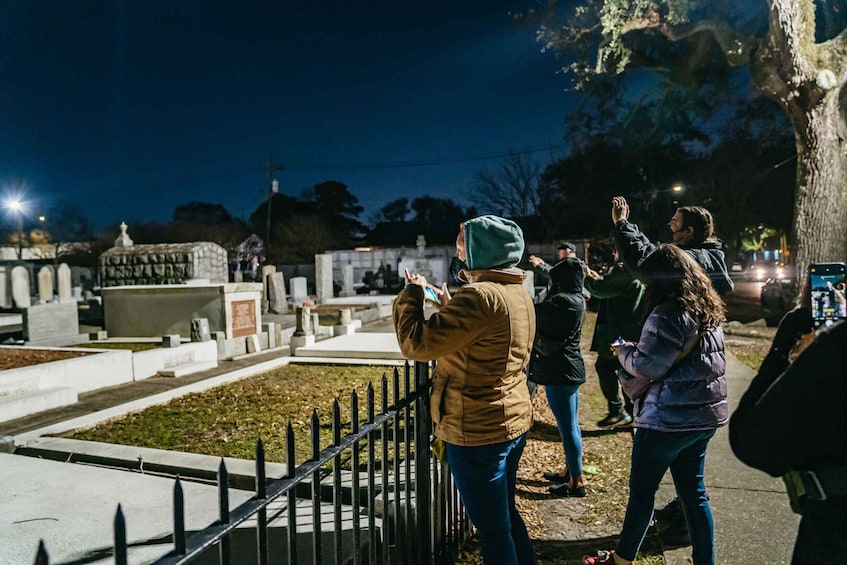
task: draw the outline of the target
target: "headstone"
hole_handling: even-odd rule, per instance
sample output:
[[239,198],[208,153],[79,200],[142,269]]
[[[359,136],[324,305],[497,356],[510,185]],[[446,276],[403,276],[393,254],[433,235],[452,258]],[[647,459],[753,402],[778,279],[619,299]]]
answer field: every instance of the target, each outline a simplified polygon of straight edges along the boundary
[[31,298],[29,272],[25,267],[17,266],[12,269],[12,295],[15,307],[19,309],[29,308],[31,305]]
[[105,341],[108,337],[108,332],[104,330],[97,330],[99,331],[89,332],[88,336],[90,341]]
[[246,337],[246,347],[248,353],[257,353],[261,351],[261,348],[258,335],[253,334]]
[[37,345],[66,345],[71,342],[79,339],[79,322],[77,305],[73,303],[64,303],[53,302],[45,304],[34,305],[22,310],[23,337],[26,342]]
[[211,337],[209,323],[207,318],[196,318],[192,319],[190,337],[192,342],[201,342],[210,341]]
[[53,271],[49,267],[45,266],[39,270],[37,275],[38,291],[38,299],[39,303],[44,304],[53,301]]
[[13,436],[4,435],[0,435],[0,453],[14,453],[15,449],[15,440]]
[[83,300],[83,291],[81,286],[72,286],[71,289],[71,297],[73,301],[79,302]]
[[333,272],[332,265],[333,263],[331,254],[315,254],[316,280],[316,293],[318,303],[324,303],[333,297]]
[[133,241],[132,241],[127,233],[128,226],[123,221],[120,226],[121,233],[115,241],[114,243],[114,247],[130,247],[133,245]]
[[271,349],[275,348],[279,345],[282,345],[277,342],[277,332],[276,328],[277,324],[272,322],[268,323],[262,323],[262,332],[267,334],[268,338],[268,348]]
[[179,334],[171,334],[162,336],[162,340],[161,344],[163,348],[171,348],[180,346],[180,338]]
[[243,271],[239,270],[236,270],[233,274],[233,282],[238,283],[244,282],[243,281]]
[[302,306],[303,302],[308,298],[307,287],[307,279],[304,277],[293,277],[291,280],[291,291],[292,301],[295,306]]
[[277,268],[273,265],[262,265],[260,270],[261,281],[263,285],[262,312],[265,313],[269,313],[270,303],[270,278]]
[[352,310],[348,308],[339,310],[339,323],[333,326],[333,336],[348,335],[355,333],[355,329],[352,317]]
[[298,306],[296,309],[296,328],[293,336],[300,336],[313,335],[312,325],[311,308],[304,306]]
[[11,278],[10,271],[6,266],[0,265],[0,308],[9,308],[12,306],[11,293]]
[[296,310],[296,329],[289,342],[291,353],[296,355],[296,350],[302,347],[307,346],[314,345],[315,341],[315,337],[311,325],[312,320],[311,317],[310,308],[305,306],[298,306]]
[[354,268],[352,264],[345,264],[342,269],[343,281],[340,295],[345,297],[350,296],[354,296],[356,293],[354,287]]
[[270,274],[267,285],[268,289],[269,311],[275,314],[288,313],[288,308],[285,285],[284,276],[282,272],[275,272]]
[[68,265],[63,263],[57,268],[57,290],[59,302],[75,301],[72,293],[71,278],[71,271]]

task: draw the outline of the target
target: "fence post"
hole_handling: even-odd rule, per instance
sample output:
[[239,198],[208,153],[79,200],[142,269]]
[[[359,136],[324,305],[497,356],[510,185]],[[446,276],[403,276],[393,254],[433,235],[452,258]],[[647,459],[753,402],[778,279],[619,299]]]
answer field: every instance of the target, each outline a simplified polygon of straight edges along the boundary
[[427,363],[415,361],[415,448],[416,522],[418,526],[417,549],[417,564],[428,564],[432,561],[431,515],[431,507],[432,501],[430,476],[431,458],[431,451],[429,447],[431,428],[431,421],[429,405],[429,373]]

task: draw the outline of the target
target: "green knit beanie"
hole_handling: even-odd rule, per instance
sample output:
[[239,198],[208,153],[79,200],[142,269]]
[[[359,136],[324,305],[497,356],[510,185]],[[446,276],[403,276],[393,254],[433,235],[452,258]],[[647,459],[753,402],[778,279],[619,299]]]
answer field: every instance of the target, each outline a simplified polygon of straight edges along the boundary
[[524,242],[522,230],[517,224],[510,220],[492,215],[485,215],[467,221],[464,225],[466,262],[470,270],[482,269],[507,268],[516,266],[521,259],[524,251]]

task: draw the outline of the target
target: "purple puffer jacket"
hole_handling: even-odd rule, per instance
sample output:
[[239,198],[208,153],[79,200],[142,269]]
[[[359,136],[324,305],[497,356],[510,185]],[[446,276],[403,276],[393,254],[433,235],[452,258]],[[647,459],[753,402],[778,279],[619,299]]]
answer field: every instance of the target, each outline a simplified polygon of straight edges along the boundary
[[[674,302],[666,302],[654,308],[645,322],[638,344],[626,343],[621,346],[618,358],[623,368],[633,377],[624,388],[632,390],[632,385],[642,384],[647,391],[634,400],[634,415],[636,427],[667,431],[692,431],[710,429],[726,424],[728,420],[727,387],[724,375],[726,366],[723,331],[721,327],[706,332],[685,358],[674,364],[687,343],[698,330],[697,325],[690,315]],[[639,383],[643,378],[650,381]]]

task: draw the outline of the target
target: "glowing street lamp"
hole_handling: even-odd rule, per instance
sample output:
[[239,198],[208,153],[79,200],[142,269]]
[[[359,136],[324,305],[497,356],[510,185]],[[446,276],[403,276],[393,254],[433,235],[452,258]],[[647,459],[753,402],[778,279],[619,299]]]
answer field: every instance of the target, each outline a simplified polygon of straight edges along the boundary
[[17,217],[18,245],[18,259],[22,260],[23,227],[23,203],[18,199],[11,198],[6,201],[5,205],[8,210],[15,213]]

